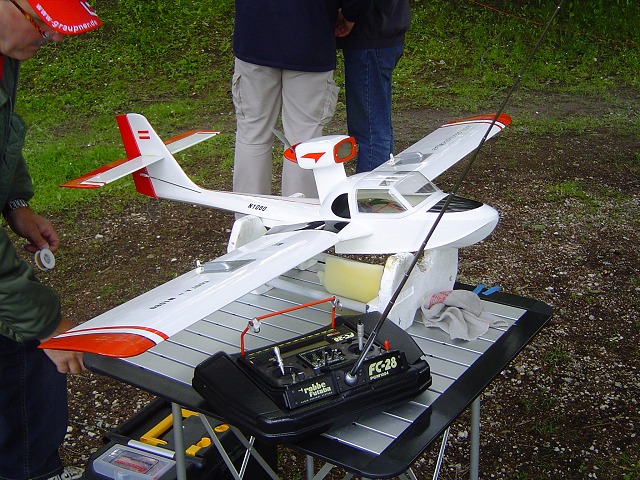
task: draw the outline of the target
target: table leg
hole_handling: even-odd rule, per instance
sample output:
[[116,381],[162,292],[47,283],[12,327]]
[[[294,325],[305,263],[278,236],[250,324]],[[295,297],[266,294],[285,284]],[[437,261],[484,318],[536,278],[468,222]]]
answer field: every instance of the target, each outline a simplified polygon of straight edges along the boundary
[[181,406],[172,402],[173,437],[174,437],[175,452],[176,468],[177,480],[186,480],[186,466],[184,440],[183,432],[182,411]]
[[329,463],[325,463],[317,473],[314,472],[313,457],[307,454],[306,459],[306,480],[323,480],[330,472],[335,466]]
[[248,458],[250,454],[273,480],[278,480],[277,474],[263,458],[254,448],[254,436],[249,441],[236,427],[230,426],[230,428],[236,437],[247,451],[243,460],[240,472],[238,472],[226,451],[214,431],[211,425],[205,415],[199,415],[201,420],[223,460],[227,466],[234,479],[239,480],[243,478],[247,464]]
[[313,480],[314,474],[315,474],[314,470],[313,457],[309,455],[306,455],[306,480]]
[[449,434],[449,427],[444,432],[439,453],[434,471],[433,480],[437,480],[438,479],[444,456],[446,450],[447,442]]
[[470,444],[471,442],[470,451],[470,480],[478,480],[479,476],[479,451],[480,419],[480,396],[478,396],[471,405],[471,425]]

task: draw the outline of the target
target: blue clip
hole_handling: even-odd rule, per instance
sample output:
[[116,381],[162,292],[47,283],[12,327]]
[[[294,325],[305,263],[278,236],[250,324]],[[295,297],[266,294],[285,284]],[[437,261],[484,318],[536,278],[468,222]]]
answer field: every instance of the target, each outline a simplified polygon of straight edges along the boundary
[[502,290],[502,286],[495,286],[488,288],[485,291],[486,285],[482,284],[479,284],[474,288],[473,293],[475,293],[479,295],[488,296],[492,294],[501,290]]
[[500,286],[495,286],[488,289],[481,293],[484,296],[488,296],[492,294],[501,290],[502,290],[502,287]]

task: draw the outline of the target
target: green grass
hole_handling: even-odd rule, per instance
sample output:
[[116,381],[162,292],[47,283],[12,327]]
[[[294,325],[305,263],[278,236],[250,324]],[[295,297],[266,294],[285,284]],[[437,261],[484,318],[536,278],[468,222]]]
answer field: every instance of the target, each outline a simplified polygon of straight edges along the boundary
[[[218,0],[214,2],[109,0],[94,0],[94,5],[106,25],[97,31],[44,48],[35,58],[23,63],[18,109],[30,126],[25,152],[38,191],[33,206],[46,211],[75,208],[99,198],[108,202],[114,191],[125,201],[135,196],[129,183],[119,182],[106,187],[106,192],[74,192],[57,188],[60,183],[124,156],[114,116],[132,111],[146,115],[163,139],[193,128],[219,129],[226,133],[179,157],[196,181],[216,183],[208,171],[192,159],[204,157],[215,167],[229,171],[232,163],[234,120],[230,91],[232,69],[233,0]],[[494,110],[502,102],[554,9],[553,2],[538,0],[513,2],[505,0],[486,2],[492,9],[468,0],[414,1],[413,18],[403,57],[394,75],[395,108],[428,108],[445,110],[450,113]],[[640,92],[640,5],[627,0],[582,2],[569,0],[523,76],[512,102],[525,112],[516,115],[520,135],[572,132],[581,133],[597,128],[611,128],[638,135],[640,119],[610,91]],[[528,96],[542,91],[609,99],[613,111],[567,119],[552,117],[542,121],[532,112],[526,112]],[[336,82],[342,83],[339,55]],[[337,118],[344,119],[344,111],[338,110]]]
[[560,423],[557,418],[551,417],[547,417],[540,420],[535,420],[530,428],[530,432],[539,437],[553,437],[558,431]]
[[552,113],[541,117],[536,111],[526,111],[511,115],[514,120],[515,130],[528,135],[541,135],[549,133],[560,134],[586,134],[602,129],[615,130],[618,135],[636,135],[640,130],[640,115],[630,115],[625,107],[617,104],[617,99],[608,100],[609,111],[591,114],[576,114],[569,118],[556,116]]
[[565,351],[561,347],[557,347],[548,351],[545,356],[544,359],[545,364],[552,368],[555,368],[565,363],[570,361],[572,358],[571,354]]

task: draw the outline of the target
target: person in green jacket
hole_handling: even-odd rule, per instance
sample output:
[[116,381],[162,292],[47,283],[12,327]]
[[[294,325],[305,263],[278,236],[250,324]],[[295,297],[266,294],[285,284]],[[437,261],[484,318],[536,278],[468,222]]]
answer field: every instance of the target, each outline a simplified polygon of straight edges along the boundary
[[[52,479],[57,480],[80,478],[81,470],[63,466],[58,451],[67,430],[67,402],[66,373],[80,373],[84,368],[81,353],[38,349],[41,342],[74,326],[69,320],[62,317],[59,298],[53,290],[39,282],[30,264],[20,259],[4,225],[0,230],[0,480]],[[86,2],[78,0],[0,0],[0,205],[4,219],[13,232],[27,241],[25,248],[32,253],[49,250],[54,253],[61,242],[50,221],[33,211],[28,204],[33,195],[33,187],[22,151],[26,128],[20,116],[14,112],[20,62],[34,56],[41,46],[60,41],[67,35],[78,34],[100,27],[101,21]]]

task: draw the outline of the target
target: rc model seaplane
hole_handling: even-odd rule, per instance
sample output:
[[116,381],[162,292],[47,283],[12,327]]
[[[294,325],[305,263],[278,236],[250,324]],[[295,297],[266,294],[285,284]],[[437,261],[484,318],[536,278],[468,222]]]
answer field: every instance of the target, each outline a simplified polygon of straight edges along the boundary
[[[357,155],[357,148],[353,137],[342,135],[323,136],[286,148],[285,158],[314,173],[319,198],[288,197],[207,190],[190,181],[172,154],[217,135],[212,131],[193,131],[163,142],[145,118],[138,114],[125,114],[117,118],[127,157],[66,183],[64,187],[97,188],[131,174],[139,192],[148,196],[216,208],[248,215],[235,223],[251,222],[250,236],[232,232],[228,253],[84,323],[42,344],[43,348],[82,351],[117,357],[126,357],[140,354],[206,316],[332,247],[337,254],[391,254],[417,251],[439,215],[448,195],[433,184],[432,180],[476,149],[484,137],[491,138],[512,122],[507,114],[471,117],[447,123],[370,172],[347,176],[343,165]],[[491,206],[456,196],[450,201],[426,247],[430,251],[458,249],[481,241],[493,231],[498,222],[498,213]]]

